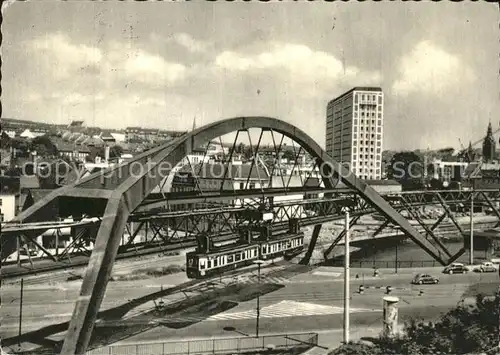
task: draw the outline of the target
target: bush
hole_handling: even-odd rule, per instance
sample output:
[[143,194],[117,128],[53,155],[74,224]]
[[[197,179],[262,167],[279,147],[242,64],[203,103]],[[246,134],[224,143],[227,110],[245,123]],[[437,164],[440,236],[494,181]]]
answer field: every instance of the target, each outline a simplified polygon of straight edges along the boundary
[[391,339],[381,337],[373,341],[373,347],[360,343],[347,344],[333,351],[328,355],[400,354],[404,355],[431,354],[451,354],[478,353],[496,346],[497,333],[498,329],[499,310],[497,306],[499,301],[498,296],[488,298],[483,295],[477,295],[475,305],[461,304],[444,315],[435,323],[426,323],[413,320],[406,324],[403,334],[399,338]]

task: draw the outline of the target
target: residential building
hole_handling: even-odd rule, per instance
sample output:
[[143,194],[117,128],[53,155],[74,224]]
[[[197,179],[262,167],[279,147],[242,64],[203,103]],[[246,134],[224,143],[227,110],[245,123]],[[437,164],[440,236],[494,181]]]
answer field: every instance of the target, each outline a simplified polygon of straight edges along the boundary
[[443,182],[460,181],[465,171],[469,164],[470,163],[464,162],[450,162],[438,160],[434,160],[432,164],[433,165],[432,178],[437,179]]
[[356,176],[363,179],[381,179],[381,160],[383,141],[383,109],[384,99],[382,89],[378,87],[356,87],[329,102],[327,106],[326,129],[326,151],[336,161],[349,167]]
[[6,222],[12,220],[16,215],[16,197],[20,191],[20,184],[19,177],[0,176],[1,187],[0,196],[0,222]]
[[500,164],[497,162],[492,163],[478,162],[474,162],[469,165],[465,171],[463,176],[464,188],[473,189],[500,189]]
[[33,204],[33,199],[30,190],[23,187],[23,183],[19,176],[0,176],[0,184],[1,188],[0,193],[0,221],[1,223],[10,221],[20,212]]
[[84,145],[73,142],[78,139],[82,136],[76,136],[72,138],[63,136],[63,138],[51,137],[51,141],[56,147],[61,158],[65,157],[68,159],[78,161],[85,161],[85,158],[90,154],[90,150],[87,146],[91,139],[89,138]]
[[153,128],[131,127],[127,127],[125,131],[125,142],[129,143],[146,141],[151,142],[157,142],[167,140],[177,137],[185,133],[186,132],[176,131],[161,130]]

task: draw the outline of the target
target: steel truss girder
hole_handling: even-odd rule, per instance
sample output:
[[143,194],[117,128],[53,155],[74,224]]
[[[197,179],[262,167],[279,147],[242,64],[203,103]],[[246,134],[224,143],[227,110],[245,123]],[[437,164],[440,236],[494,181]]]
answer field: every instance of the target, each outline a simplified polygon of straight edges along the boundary
[[[343,229],[330,245],[323,253],[325,260],[327,260],[329,255],[336,245],[345,238],[346,233],[346,229]],[[361,215],[355,215],[354,217],[349,220],[349,224],[348,229],[351,229],[357,222],[360,219]]]
[[[302,147],[322,164],[321,173],[326,190],[333,188],[340,178],[349,188],[354,190],[380,213],[400,227],[402,231],[428,253],[442,263],[446,263],[434,251],[435,247],[423,237],[383,198],[370,187],[354,176],[344,167],[336,162],[320,148],[316,142],[299,129],[285,122],[265,117],[240,117],[214,123],[193,131],[168,143],[141,154],[131,162],[109,169],[106,174],[99,173],[91,175],[78,183],[57,190],[39,201],[18,216],[16,220],[26,222],[53,219],[59,212],[57,208],[58,199],[65,196],[71,196],[76,189],[88,189],[92,199],[107,199],[96,241],[75,307],[62,350],[62,354],[83,354],[87,347],[99,307],[100,307],[125,226],[130,215],[146,198],[155,186],[160,184],[162,176],[158,173],[160,162],[167,161],[172,168],[196,147],[217,137],[236,131],[257,127],[270,129],[294,139]],[[131,171],[134,165],[138,167],[139,171]]]
[[434,242],[438,244],[440,249],[440,257],[441,255],[441,251],[444,251],[446,253],[447,257],[451,257],[452,255],[451,254],[446,247],[427,225],[421,219],[419,214],[415,211],[415,207],[410,204],[406,201],[405,197],[403,194],[402,199],[403,203],[407,211],[410,213],[414,220],[416,220],[426,233],[426,234],[432,238]]
[[[152,229],[154,238],[147,239],[145,245],[154,243],[156,238],[160,237],[164,244],[174,239],[184,239],[187,235],[181,236],[180,232],[187,232],[185,225],[198,225],[207,219],[209,215],[224,213],[226,215],[216,217],[216,222],[225,219],[226,225],[215,224],[220,228],[203,229],[195,228],[193,232],[202,232],[214,234],[224,231],[236,232],[237,224],[231,224],[230,219],[244,220],[240,213],[250,208],[258,209],[262,202],[259,198],[257,201],[246,201],[243,207],[223,206],[198,210],[182,211],[138,213],[132,214],[126,227],[129,233],[129,238],[124,247],[129,247],[140,230],[144,230],[146,237]],[[357,198],[357,194],[345,189],[340,189],[333,193],[326,194],[330,197],[305,200],[298,200],[282,201],[274,204],[277,217],[274,222],[279,223],[293,217],[299,217],[301,212],[315,211],[318,216],[325,216],[340,215],[344,213],[344,209],[338,206],[343,205],[351,205],[351,214],[355,210],[359,213],[367,214],[375,211],[371,207],[364,204],[364,200]],[[405,205],[401,203],[400,196],[420,196],[427,194],[432,197],[432,201],[439,201],[445,212],[429,230],[434,231],[446,217],[450,218],[458,231],[462,232],[462,228],[455,219],[446,202],[439,191],[424,191],[385,196],[390,204],[397,209],[406,209]],[[18,225],[11,223],[4,223],[2,231],[3,240],[24,231],[38,231],[37,235],[45,231],[49,226],[61,228],[72,227],[83,227],[94,224],[96,222],[64,222],[56,223],[52,222],[48,224],[44,223],[22,224]],[[498,217],[498,212],[491,200],[497,198],[496,190],[476,190],[477,195],[489,205]],[[459,191],[451,193],[447,191],[446,198],[454,203],[466,203],[470,196]],[[49,251],[43,252],[54,260],[60,260],[72,248],[81,244],[74,242],[55,257]],[[172,231],[155,228],[147,228],[155,221],[161,221],[162,227],[168,223],[172,225]],[[429,198],[410,198],[413,206],[423,205]],[[138,222],[138,227],[132,232],[129,227],[130,222]],[[302,222],[307,224],[307,218],[301,218]],[[137,244],[132,246],[137,250]],[[460,198],[465,200],[456,200]]]

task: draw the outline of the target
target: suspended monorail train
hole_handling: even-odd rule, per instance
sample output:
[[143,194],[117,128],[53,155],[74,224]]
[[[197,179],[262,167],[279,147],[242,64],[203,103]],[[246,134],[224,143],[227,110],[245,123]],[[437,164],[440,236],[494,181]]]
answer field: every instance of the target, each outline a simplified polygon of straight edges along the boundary
[[294,230],[271,236],[270,233],[253,241],[251,236],[245,241],[241,241],[235,244],[218,247],[211,247],[206,250],[197,250],[186,254],[186,272],[189,279],[201,279],[222,274],[227,271],[243,267],[251,264],[256,260],[267,260],[279,257],[291,258],[301,253],[304,247],[304,233],[297,230]]

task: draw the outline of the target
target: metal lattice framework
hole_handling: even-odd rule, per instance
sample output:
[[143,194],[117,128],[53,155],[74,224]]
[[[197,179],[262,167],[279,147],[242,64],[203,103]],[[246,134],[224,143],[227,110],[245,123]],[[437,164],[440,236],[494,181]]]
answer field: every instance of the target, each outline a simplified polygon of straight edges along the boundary
[[[324,201],[306,202],[318,206],[311,220],[315,226],[311,243],[313,249],[322,223],[332,216],[340,215],[347,209],[359,214],[377,211],[434,258],[443,264],[454,258],[439,241],[431,235],[422,235],[392,206],[407,207],[406,195],[384,198],[325,153],[316,142],[302,131],[283,121],[265,117],[240,117],[214,123],[203,127],[140,155],[130,162],[90,176],[73,185],[56,190],[19,215],[14,222],[30,223],[54,220],[66,216],[72,216],[75,221],[84,216],[99,216],[100,222],[92,252],[62,350],[62,354],[83,354],[87,348],[93,328],[120,245],[120,241],[129,220],[137,219],[135,223],[141,223],[145,213],[168,203],[197,203],[208,200],[220,200],[245,197],[267,199],[274,195],[292,194],[299,192],[320,192],[324,194]],[[164,163],[173,168],[197,147],[216,138],[232,132],[247,132],[252,128],[259,128],[263,131],[277,132],[292,139],[299,144],[299,154],[302,150],[313,156],[321,174],[322,186],[293,188],[286,184],[279,188],[248,189],[248,178],[242,191],[228,191],[223,188],[228,171],[226,165],[220,191],[205,193],[201,190],[191,194],[162,195],[156,198],[150,196],[151,191],[163,181],[160,169],[165,169]],[[154,216],[149,216],[149,223],[160,239],[163,226]],[[208,228],[231,221],[224,213],[216,213],[212,220],[219,218],[221,223],[209,223]],[[7,238],[2,247],[15,250],[15,238]],[[334,189],[340,180],[347,186],[348,191],[340,192]],[[251,144],[253,158],[252,169],[258,157]],[[293,209],[287,209],[285,214],[288,219],[293,215]],[[175,219],[175,216],[163,216],[164,219]],[[231,162],[232,150],[226,162]],[[293,170],[297,164],[298,154],[295,159]],[[257,144],[257,152],[262,134]],[[243,206],[247,211],[251,206]]]
[[[224,206],[176,211],[148,210],[149,205],[140,206],[129,218],[125,228],[127,237],[120,249],[121,254],[132,255],[151,250],[168,251],[179,246],[190,246],[195,242],[197,234],[212,235],[215,241],[236,240],[239,227],[248,223],[253,212],[258,212],[264,202],[259,198],[245,203],[240,206]],[[406,211],[420,226],[417,230],[431,238],[435,230],[449,219],[458,233],[463,234],[464,230],[456,220],[451,208],[459,204],[468,204],[473,194],[476,205],[489,206],[500,220],[499,212],[492,203],[500,201],[500,194],[499,190],[457,191],[418,191],[381,195],[398,211]],[[377,212],[374,208],[354,192],[347,189],[336,189],[330,198],[321,198],[281,201],[273,204],[274,219],[272,227],[276,230],[286,229],[290,218],[299,219],[301,226],[316,225],[342,219],[347,208],[353,217],[353,226],[361,216]],[[90,256],[92,250],[88,248],[89,240],[95,243],[96,231],[101,219],[96,218],[86,222],[26,224],[5,224],[2,233],[3,237],[34,233],[38,234],[46,230],[47,226],[62,228],[72,227],[76,230],[71,244],[52,254],[40,245],[40,249],[52,260],[65,262],[61,266],[82,265],[79,258],[74,263],[69,255],[73,254]],[[442,207],[444,212],[431,227],[427,226],[417,213],[418,207],[436,205]],[[325,258],[344,236],[342,232],[325,251]],[[388,219],[372,237],[375,237],[387,228],[394,228]],[[145,238],[143,243],[134,243],[134,239],[140,234]],[[30,259],[32,270],[37,271],[36,263]],[[315,244],[311,242],[310,247],[314,248]],[[183,196],[176,196],[178,201]]]

